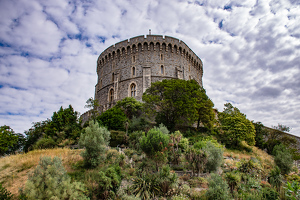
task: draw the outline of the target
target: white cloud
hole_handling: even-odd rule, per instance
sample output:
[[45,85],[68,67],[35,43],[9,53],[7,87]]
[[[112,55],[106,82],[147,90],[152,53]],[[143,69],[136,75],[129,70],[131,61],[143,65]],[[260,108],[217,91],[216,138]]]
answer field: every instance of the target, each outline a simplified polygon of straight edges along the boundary
[[224,103],[230,101],[252,120],[259,121],[268,126],[280,123],[290,126],[293,134],[300,134],[299,118],[300,96],[299,66],[300,60],[300,6],[297,1],[279,0],[258,1],[254,0],[241,1],[231,0],[167,1],[150,0],[142,1],[137,0],[127,1],[120,0],[108,1],[104,0],[98,1],[34,0],[30,1],[22,0],[0,1],[0,119],[1,123],[9,125],[18,132],[22,132],[30,127],[32,122],[40,121],[50,117],[61,106],[67,107],[71,103],[75,109],[83,113],[86,99],[94,95],[94,87],[97,81],[96,68],[97,58],[102,51],[111,45],[125,39],[139,35],[148,34],[148,29],[152,29],[152,34],[161,34],[176,37],[184,41],[202,60],[204,64],[204,86],[218,109],[222,112]]

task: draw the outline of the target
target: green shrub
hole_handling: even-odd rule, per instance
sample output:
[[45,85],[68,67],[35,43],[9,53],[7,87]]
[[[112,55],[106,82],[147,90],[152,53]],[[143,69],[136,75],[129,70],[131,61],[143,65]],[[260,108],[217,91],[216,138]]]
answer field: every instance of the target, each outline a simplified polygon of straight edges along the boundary
[[83,151],[81,155],[84,159],[85,166],[89,168],[93,168],[99,165],[99,164],[103,158],[107,146],[108,146],[110,138],[110,133],[107,129],[103,127],[99,127],[98,123],[96,122],[90,121],[89,126],[84,129],[84,133],[82,133],[79,140],[79,144],[81,147],[85,147],[85,151]]
[[279,191],[280,187],[282,184],[283,178],[281,174],[281,172],[278,166],[275,167],[275,168],[271,170],[269,177],[269,183]]
[[223,180],[221,176],[212,173],[210,178],[209,181],[209,188],[206,193],[206,196],[208,200],[216,200],[214,199],[223,200],[227,200],[231,198],[230,195],[229,188],[227,182]]
[[241,160],[238,164],[238,170],[241,172],[253,175],[256,175],[261,169],[260,165],[252,159],[246,160],[242,159],[244,160]]
[[145,136],[145,133],[142,131],[135,131],[129,134],[129,147],[138,151],[140,150],[140,138],[141,140],[142,136]]
[[279,196],[278,192],[272,188],[263,188],[262,193],[263,199],[270,200],[278,200]]
[[127,142],[127,140],[126,133],[122,131],[115,131],[111,130],[110,133],[111,133],[110,146],[113,147],[117,147],[119,144],[119,146],[123,144],[126,144]]
[[208,157],[206,165],[206,170],[210,172],[217,171],[217,170],[221,165],[223,161],[223,151],[224,151],[222,146],[218,143],[217,144],[210,141],[209,140],[203,148],[202,148],[206,153],[207,151]]
[[10,200],[14,197],[13,196],[6,188],[1,185],[3,184],[0,184],[0,200]]
[[39,200],[46,199],[88,199],[85,194],[86,193],[85,188],[83,184],[79,182],[75,182],[71,183],[71,179],[67,174],[63,166],[60,158],[54,157],[52,161],[50,157],[41,157],[39,164],[33,172],[29,175],[23,192],[25,196],[29,199],[35,199]]
[[125,123],[127,120],[126,116],[121,108],[115,107],[112,108],[107,110],[99,116],[97,117],[97,121],[101,121],[105,127],[106,126],[109,130],[119,130],[124,131],[125,129]]
[[288,149],[282,144],[278,145],[276,145],[273,150],[274,160],[276,164],[280,169],[283,175],[284,174],[290,174],[288,173],[292,170],[293,164],[293,160],[292,155]]
[[137,118],[134,116],[131,121],[129,125],[129,130],[132,131],[146,131],[151,125],[149,121],[144,117],[142,116]]
[[51,138],[49,137],[45,137],[40,139],[33,145],[33,149],[41,149],[54,148],[56,146],[56,142]]
[[241,180],[241,176],[237,173],[232,172],[228,172],[225,174],[225,178],[230,188],[232,195],[233,193],[233,192],[240,182]]
[[137,197],[139,197],[143,200],[154,198],[156,196],[160,193],[159,183],[156,176],[152,174],[143,172],[139,173],[138,173],[136,177],[133,178],[133,183],[131,187],[130,188],[130,192]]
[[293,182],[295,181],[291,182],[293,183],[287,182],[285,187],[286,191],[287,198],[288,196],[289,198],[294,200],[298,199],[296,200],[300,199],[300,186],[298,182]]

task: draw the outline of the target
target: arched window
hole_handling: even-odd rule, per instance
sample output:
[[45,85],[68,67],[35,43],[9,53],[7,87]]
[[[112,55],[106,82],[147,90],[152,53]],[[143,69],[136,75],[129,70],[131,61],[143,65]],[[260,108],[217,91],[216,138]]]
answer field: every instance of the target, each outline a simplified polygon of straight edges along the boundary
[[110,103],[113,102],[114,98],[114,91],[112,88],[109,92],[109,101]]
[[161,65],[161,72],[162,76],[164,73],[164,67],[165,66]]
[[132,76],[134,77],[136,75],[136,71],[135,67],[132,67]]
[[130,91],[131,97],[135,97],[136,95],[136,86],[133,82],[130,87]]

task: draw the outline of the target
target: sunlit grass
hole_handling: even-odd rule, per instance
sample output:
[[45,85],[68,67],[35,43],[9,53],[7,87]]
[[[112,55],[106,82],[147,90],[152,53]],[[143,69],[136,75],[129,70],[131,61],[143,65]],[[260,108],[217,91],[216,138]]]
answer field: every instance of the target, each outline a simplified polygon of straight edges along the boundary
[[34,169],[39,163],[40,157],[47,156],[53,157],[57,156],[61,158],[64,166],[67,171],[72,171],[71,166],[78,161],[83,160],[79,153],[83,150],[73,150],[66,148],[62,149],[56,148],[58,149],[49,149],[37,150],[31,151],[25,154],[20,154],[8,156],[0,158],[0,182],[5,187],[13,194],[18,194],[19,188],[23,187],[27,179],[28,173]]

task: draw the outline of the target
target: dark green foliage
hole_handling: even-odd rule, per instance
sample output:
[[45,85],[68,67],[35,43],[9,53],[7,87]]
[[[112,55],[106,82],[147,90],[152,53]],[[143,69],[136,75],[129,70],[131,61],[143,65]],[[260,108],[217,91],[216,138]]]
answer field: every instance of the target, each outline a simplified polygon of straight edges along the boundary
[[283,181],[283,176],[282,178],[281,172],[278,166],[277,166],[273,169],[272,169],[269,175],[269,179],[268,180],[271,185],[277,189],[278,192],[281,186]]
[[278,200],[279,196],[278,192],[275,190],[271,188],[270,188],[266,187],[268,188],[263,188],[262,193],[262,195],[263,199],[268,200]]
[[140,147],[146,154],[149,158],[153,159],[156,163],[156,168],[158,171],[158,168],[159,164],[164,163],[166,160],[167,156],[166,151],[168,150],[167,147],[169,143],[169,135],[162,133],[160,129],[155,127],[150,130],[147,134],[147,136],[143,136],[140,140]]
[[116,107],[112,107],[114,108],[109,109],[97,117],[97,121],[101,121],[103,125],[107,127],[109,131],[110,130],[120,130],[124,131],[125,129],[125,123],[127,120],[126,116],[121,108]]
[[145,118],[146,117],[141,116],[137,118],[134,115],[133,117],[129,124],[129,130],[132,131],[144,131],[148,130],[151,126],[150,122]]
[[169,143],[169,137],[168,135],[163,133],[157,128],[152,128],[147,134],[147,136],[143,136],[140,141],[140,146],[143,151],[150,157],[154,157],[158,152],[162,152],[165,151]]
[[[212,111],[213,104],[206,95],[205,90],[201,88],[197,82],[193,80],[187,81],[179,79],[173,79],[169,80],[164,80],[160,82],[151,83],[151,87],[147,89],[143,96],[143,100],[145,103],[145,110],[147,114],[155,118],[157,124],[163,123],[167,126],[169,130],[174,130],[175,126],[183,125],[192,125],[198,118],[200,123],[201,121],[205,126],[211,124],[211,120],[214,120],[213,109]],[[211,102],[210,104],[206,103],[207,101]]]
[[177,173],[171,173],[171,170],[169,166],[165,165],[159,170],[158,175],[158,183],[160,190],[161,195],[165,196],[177,183],[178,178],[176,174]]
[[266,148],[268,153],[271,154],[273,153],[273,150],[276,145],[283,144],[291,149],[293,149],[297,148],[297,143],[296,139],[289,136],[284,133],[289,132],[289,127],[288,127],[284,125],[278,124],[278,126],[273,126],[272,129],[268,129],[265,139],[266,139]]
[[200,173],[204,171],[207,162],[207,158],[208,156],[206,152],[200,149],[197,149],[193,147],[187,149],[185,153],[185,157],[188,162],[188,164],[192,169],[194,177],[197,172],[198,177],[199,175],[200,177]]
[[259,164],[253,160],[251,159],[247,160],[242,160],[240,161],[238,169],[239,171],[247,174],[256,175],[259,170],[261,169]]
[[145,133],[142,131],[135,131],[129,134],[129,147],[134,149],[136,150],[140,150],[140,138],[141,140],[142,136],[145,136]]
[[136,98],[131,97],[127,97],[122,100],[117,102],[118,103],[114,106],[120,108],[121,108],[125,114],[127,118],[131,120],[134,116],[137,117],[139,117],[141,114],[142,113],[141,110],[143,106],[143,103],[140,102],[135,99]]
[[106,169],[106,170],[94,173],[91,175],[90,180],[94,183],[90,186],[94,188],[90,188],[97,199],[113,199],[116,197],[116,193],[119,187],[121,182],[121,178],[120,169],[116,169],[115,167],[110,167]]
[[293,200],[297,200],[300,199],[300,186],[299,182],[295,182],[293,181],[292,183],[288,182],[286,184],[286,188],[285,186],[286,192],[287,197],[288,197]]
[[71,183],[71,179],[67,174],[63,166],[60,158],[54,156],[53,160],[49,157],[42,157],[39,164],[35,170],[29,175],[23,192],[25,196],[29,199],[35,199],[39,200],[46,199],[88,199],[85,194],[86,193],[85,188],[83,184],[79,182],[75,182]]
[[255,146],[259,147],[261,149],[265,149],[266,145],[265,139],[264,139],[268,133],[268,131],[261,122],[255,122],[257,123],[252,122],[255,128],[256,135],[255,136]]
[[1,185],[3,184],[0,184],[0,200],[10,200],[14,197],[13,196],[6,188]]
[[54,148],[57,144],[52,138],[48,137],[44,137],[40,139],[33,145],[33,149],[43,149]]
[[110,144],[111,147],[117,147],[118,145],[121,146],[123,144],[127,144],[127,141],[128,139],[125,132],[121,131],[112,131],[114,130],[110,131],[111,135]]
[[89,121],[89,126],[84,129],[84,133],[82,133],[79,140],[79,144],[81,147],[85,147],[85,151],[81,153],[84,159],[85,166],[88,168],[93,168],[99,165],[102,160],[106,150],[106,148],[109,144],[110,136],[110,132],[104,127],[99,127],[98,123],[93,121]]
[[70,104],[69,107],[64,110],[62,106],[58,112],[54,112],[52,118],[44,121],[38,122],[33,123],[33,126],[27,131],[25,131],[26,136],[26,140],[24,150],[26,152],[33,149],[34,144],[39,140],[43,138],[52,138],[57,145],[66,139],[76,141],[80,135],[81,129],[79,122],[79,113],[73,109],[73,108]]
[[223,142],[225,143],[226,147],[234,148],[238,148],[240,143],[240,142],[245,141],[251,146],[255,144],[255,128],[251,121],[247,119],[245,114],[241,113],[238,108],[234,107],[229,103],[225,103],[225,108],[223,112],[219,113],[218,117],[221,124],[221,130]]
[[273,150],[274,160],[276,164],[280,169],[283,175],[284,174],[290,174],[288,173],[292,170],[293,164],[293,162],[292,155],[289,150],[285,145],[281,144],[280,145],[276,145]]
[[240,182],[241,181],[241,177],[240,174],[239,174],[235,172],[228,172],[225,174],[225,178],[230,188],[231,193],[233,194],[233,192],[236,188]]
[[130,188],[130,192],[135,195],[135,196],[140,198],[143,200],[153,199],[154,197],[160,193],[160,190],[158,178],[154,174],[143,172],[139,172],[136,177],[133,178],[133,183],[131,187]]
[[22,148],[24,144],[25,140],[24,136],[22,134],[18,134],[13,131],[9,126],[3,125],[5,126],[0,126],[0,156],[4,155],[5,154],[11,154],[15,152],[16,151],[20,151]]
[[212,173],[210,178],[209,181],[209,188],[206,193],[206,196],[208,200],[217,200],[215,199],[222,200],[226,200],[231,199],[230,196],[229,188],[227,182],[223,180],[221,176]]

